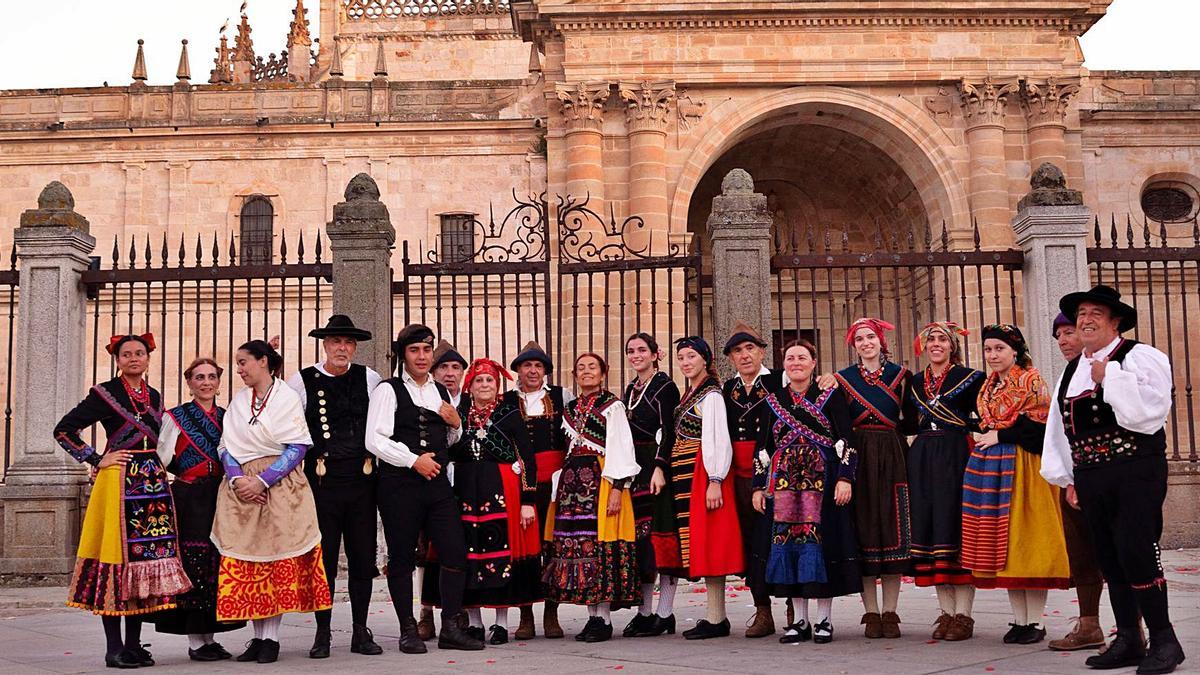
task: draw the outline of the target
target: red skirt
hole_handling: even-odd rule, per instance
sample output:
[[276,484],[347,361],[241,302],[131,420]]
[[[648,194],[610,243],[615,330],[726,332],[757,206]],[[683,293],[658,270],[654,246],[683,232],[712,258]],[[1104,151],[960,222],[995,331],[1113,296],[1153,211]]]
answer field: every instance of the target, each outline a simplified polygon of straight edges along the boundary
[[689,519],[690,530],[688,538],[688,578],[737,575],[745,570],[741,530],[736,509],[733,480],[727,478],[721,483],[722,507],[709,511],[706,505],[706,495],[709,482],[702,458],[697,451],[691,493]]
[[521,498],[520,479],[518,475],[505,467],[500,471],[508,516],[508,525],[509,545],[511,556],[514,562],[521,559],[536,558],[540,560],[541,550],[541,529],[535,515],[535,522],[524,528],[520,524]]

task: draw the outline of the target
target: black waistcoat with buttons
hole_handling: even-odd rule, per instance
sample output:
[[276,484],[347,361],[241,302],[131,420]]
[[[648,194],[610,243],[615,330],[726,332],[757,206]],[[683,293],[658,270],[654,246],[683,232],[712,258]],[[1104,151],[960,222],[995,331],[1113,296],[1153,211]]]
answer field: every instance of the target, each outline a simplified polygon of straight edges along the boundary
[[[1068,363],[1058,393],[1058,400],[1062,414],[1065,431],[1070,445],[1074,467],[1078,470],[1084,470],[1144,456],[1163,455],[1166,449],[1165,430],[1160,428],[1155,434],[1142,434],[1120,427],[1112,408],[1104,399],[1103,385],[1098,385],[1073,397],[1067,397],[1068,386],[1080,363],[1082,355]],[[1123,340],[1109,357],[1109,361],[1121,364],[1128,353],[1139,343],[1133,340]]]
[[[448,444],[449,427],[438,413],[417,405],[413,400],[407,388],[400,378],[390,378],[385,382],[393,388],[397,402],[391,439],[407,446],[410,451],[419,456],[428,453],[434,453],[436,461],[444,467],[449,461]],[[433,382],[442,401],[449,403],[450,399],[448,391],[441,383]]]
[[353,471],[361,474],[361,461],[367,454],[365,443],[366,422],[369,404],[369,393],[367,389],[366,366],[353,363],[345,374],[333,377],[312,366],[300,371],[306,394],[305,416],[313,443],[313,450],[306,455],[306,467],[311,468],[319,457],[325,457],[328,471],[336,464],[356,460]]
[[769,374],[758,376],[747,393],[741,377],[736,375],[724,383],[723,390],[726,406],[727,418],[731,442],[748,441],[758,441],[761,425],[766,418],[767,407],[765,400],[769,394],[779,392],[782,388],[782,370],[770,370]]
[[566,450],[567,442],[563,427],[563,413],[565,409],[563,387],[550,384],[543,400],[543,414],[534,416],[525,414],[524,404],[516,389],[505,392],[502,401],[519,409],[526,425],[534,452],[546,452],[551,451],[562,452]]

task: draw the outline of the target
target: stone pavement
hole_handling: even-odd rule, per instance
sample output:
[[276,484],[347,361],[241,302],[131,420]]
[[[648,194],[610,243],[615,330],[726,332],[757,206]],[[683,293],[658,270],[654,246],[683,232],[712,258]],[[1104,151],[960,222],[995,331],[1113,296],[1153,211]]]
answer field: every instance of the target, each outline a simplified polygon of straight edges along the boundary
[[[731,584],[728,601],[736,636],[703,642],[685,642],[679,635],[640,639],[617,639],[596,645],[583,645],[571,639],[587,619],[583,608],[564,607],[562,623],[569,636],[564,640],[537,639],[471,652],[452,652],[433,649],[422,657],[397,653],[397,623],[379,582],[371,623],[385,655],[367,658],[349,653],[349,609],[343,598],[335,606],[335,647],[332,659],[314,662],[306,657],[313,629],[311,615],[286,615],[281,632],[281,659],[271,667],[237,663],[199,664],[186,659],[186,638],[156,634],[149,626],[143,634],[159,664],[174,672],[327,672],[515,673],[532,671],[573,673],[756,672],[818,670],[825,673],[1082,673],[1085,653],[1056,654],[1043,646],[1011,646],[1000,643],[1010,617],[1004,591],[979,592],[976,607],[976,639],[963,643],[930,643],[928,626],[937,613],[934,591],[904,585],[900,605],[904,635],[900,640],[865,640],[857,623],[862,611],[857,598],[839,598],[834,605],[835,640],[831,645],[781,645],[773,638],[750,640],[740,637],[742,625],[751,613],[749,593]],[[0,669],[5,675],[23,673],[74,673],[102,671],[103,636],[97,618],[59,606],[64,588],[0,589]],[[1195,671],[1200,659],[1200,550],[1171,551],[1164,555],[1176,629],[1190,658],[1180,672]],[[1076,610],[1073,591],[1052,592],[1045,621],[1053,638],[1065,633]],[[676,612],[682,630],[703,616],[703,586],[682,586],[677,594]],[[223,644],[236,654],[250,635],[248,629],[224,636]],[[626,610],[613,617],[618,631],[632,614]],[[1111,616],[1104,607],[1103,624],[1111,626]],[[777,602],[776,617],[783,619],[782,602]]]

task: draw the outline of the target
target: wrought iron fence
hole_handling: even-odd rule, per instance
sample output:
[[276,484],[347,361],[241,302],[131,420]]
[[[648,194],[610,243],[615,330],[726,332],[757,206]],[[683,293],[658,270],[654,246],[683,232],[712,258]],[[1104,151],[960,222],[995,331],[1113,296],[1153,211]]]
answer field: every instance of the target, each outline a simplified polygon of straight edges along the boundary
[[[772,257],[776,320],[775,342],[779,364],[781,346],[793,338],[806,338],[816,345],[827,371],[854,361],[853,350],[844,344],[845,329],[859,316],[876,316],[896,325],[895,337],[890,345],[893,360],[915,370],[921,366],[910,341],[930,321],[953,321],[976,334],[982,325],[1000,322],[1020,324],[1022,318],[1019,303],[1023,250],[981,250],[978,223],[973,225],[967,250],[955,250],[955,241],[943,222],[937,236],[927,223],[916,232],[876,232],[872,252],[853,252],[848,233],[842,230],[839,244],[827,228],[819,239],[810,229],[803,239],[783,243]],[[974,368],[985,369],[981,350],[974,339],[963,340],[965,362]]]
[[8,258],[7,269],[0,270],[0,349],[5,350],[4,369],[0,374],[0,382],[2,382],[4,407],[3,422],[0,431],[3,435],[3,468],[5,474],[12,461],[13,439],[12,421],[15,406],[21,404],[21,397],[14,397],[12,374],[12,369],[14,354],[14,343],[17,327],[16,319],[17,305],[19,301],[19,276],[15,243],[12,244]]
[[1196,443],[1197,426],[1194,390],[1200,377],[1200,342],[1194,338],[1190,321],[1200,317],[1200,222],[1195,219],[1173,224],[1128,216],[1120,221],[1114,214],[1103,227],[1097,216],[1087,254],[1093,282],[1107,284],[1118,289],[1125,300],[1138,309],[1139,321],[1133,333],[1135,339],[1154,346],[1166,353],[1173,366],[1173,404],[1167,427],[1171,460],[1189,462],[1194,468],[1200,464]]

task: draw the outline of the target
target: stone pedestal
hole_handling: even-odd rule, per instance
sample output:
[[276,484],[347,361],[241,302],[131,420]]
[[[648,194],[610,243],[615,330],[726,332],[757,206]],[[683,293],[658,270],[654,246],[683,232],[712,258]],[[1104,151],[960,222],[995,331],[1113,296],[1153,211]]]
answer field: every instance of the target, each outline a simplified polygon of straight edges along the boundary
[[380,192],[374,180],[363,172],[350,179],[345,191],[345,201],[333,206],[333,220],[326,226],[333,258],[333,312],[349,316],[355,325],[371,332],[374,339],[359,345],[355,361],[372,368],[386,376],[390,369],[389,359],[392,328],[392,273],[390,263],[391,249],[395,241],[395,234],[387,207],[379,200]]
[[74,199],[63,184],[52,181],[40,194],[37,209],[25,211],[14,234],[19,259],[21,292],[12,371],[14,390],[21,393],[11,421],[14,432],[13,460],[0,493],[4,521],[0,573],[70,573],[79,527],[80,488],[87,480],[86,471],[53,441],[53,428],[61,417],[81,400],[86,390],[84,354],[87,300],[80,278],[95,244],[86,219],[74,211]]
[[[743,321],[758,331],[767,343],[765,363],[769,366],[773,363],[773,333],[774,325],[771,300],[770,233],[772,218],[767,206],[767,196],[755,192],[751,176],[743,169],[734,169],[723,178],[721,195],[714,198],[707,228],[712,244],[713,276],[713,323],[712,346],[718,353],[735,323]],[[727,359],[718,358],[717,363],[723,378],[731,377],[734,372]]]
[[1022,328],[1030,347],[1034,363],[1051,387],[1065,368],[1066,364],[1050,334],[1053,320],[1059,312],[1058,301],[1064,294],[1090,288],[1087,258],[1087,235],[1094,216],[1082,203],[1082,195],[1077,191],[1066,189],[1061,171],[1051,164],[1044,164],[1034,174],[1032,192],[1022,200],[1012,224],[1017,244],[1023,248],[1025,254],[1022,280],[1025,324]]

